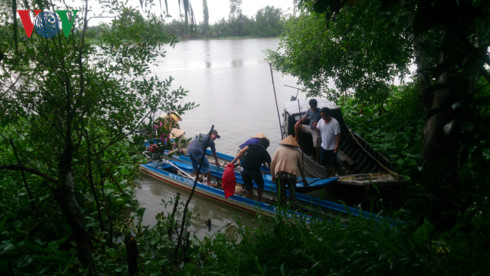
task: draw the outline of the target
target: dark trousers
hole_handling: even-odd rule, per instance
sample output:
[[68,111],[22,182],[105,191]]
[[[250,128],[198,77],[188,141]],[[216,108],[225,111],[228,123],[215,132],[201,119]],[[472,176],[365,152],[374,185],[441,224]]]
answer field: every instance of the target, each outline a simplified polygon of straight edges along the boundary
[[321,147],[320,156],[320,164],[325,165],[325,164],[329,165],[334,168],[336,167],[336,153],[334,153],[334,150],[326,150],[322,148]]
[[260,190],[264,188],[264,183],[263,176],[260,171],[260,169],[250,169],[242,167],[243,168],[241,173],[242,179],[246,189],[249,190],[253,190],[253,182],[254,180]]
[[295,205],[296,198],[295,193],[295,188],[297,180],[297,179],[296,175],[290,173],[284,172],[283,173],[282,171],[277,173],[276,177],[277,189],[279,196],[280,201],[279,201],[281,206],[285,206],[286,204],[286,189],[290,190],[289,191],[291,201],[293,206]]

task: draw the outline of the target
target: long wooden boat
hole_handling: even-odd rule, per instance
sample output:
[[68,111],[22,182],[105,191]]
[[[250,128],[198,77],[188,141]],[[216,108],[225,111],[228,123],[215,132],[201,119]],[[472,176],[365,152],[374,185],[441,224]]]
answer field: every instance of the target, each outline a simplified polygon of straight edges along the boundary
[[[284,212],[284,210],[278,208],[275,204],[274,198],[270,197],[274,195],[275,191],[269,184],[264,187],[265,192],[263,196],[263,201],[256,201],[236,194],[225,199],[225,194],[221,187],[212,187],[198,181],[196,184],[195,194],[235,208],[252,213],[261,214],[267,216],[273,216],[280,212]],[[286,215],[301,217],[307,219],[312,219],[311,214],[314,212],[326,215],[344,215],[348,214],[365,218],[379,220],[384,218],[376,214],[371,213],[354,208],[302,194],[297,194],[297,201],[301,206],[301,210],[308,211],[308,216],[305,212],[291,211],[287,211]],[[140,165],[140,170],[144,173],[158,180],[187,191],[191,191],[195,181],[190,175],[185,172],[189,165],[170,160],[166,160],[165,162],[161,163],[152,162]],[[216,179],[220,182],[220,176],[218,172],[214,171],[213,175],[216,175]]]
[[[375,185],[378,189],[387,186],[404,186],[406,183],[402,176],[391,170],[389,160],[374,150],[371,145],[356,133],[349,129],[343,117],[341,109],[334,103],[319,97],[318,102],[318,108],[328,107],[332,111],[332,115],[339,123],[341,130],[341,135],[340,148],[337,157],[337,166],[339,177],[335,185],[356,186],[368,189]],[[303,117],[309,108],[309,100],[304,100],[293,100],[285,104],[283,115],[282,133],[284,137],[288,135],[294,135],[294,124]],[[306,133],[302,133],[299,141],[300,149],[303,154],[304,167],[312,176],[321,178],[328,177],[327,171],[325,167],[316,162],[313,155],[314,151],[311,135]]]

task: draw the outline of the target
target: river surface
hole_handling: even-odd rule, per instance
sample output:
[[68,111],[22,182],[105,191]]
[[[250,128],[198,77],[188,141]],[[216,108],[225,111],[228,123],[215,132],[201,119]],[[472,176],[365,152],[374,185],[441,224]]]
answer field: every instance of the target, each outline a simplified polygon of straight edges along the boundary
[[[268,151],[272,156],[281,138],[276,100],[269,64],[264,59],[266,49],[276,50],[279,42],[277,38],[255,39],[194,40],[179,42],[174,48],[166,47],[166,57],[158,60],[153,72],[160,78],[166,78],[171,75],[174,79],[173,88],[181,86],[190,93],[182,102],[199,102],[199,107],[186,113],[180,125],[188,138],[200,133],[207,133],[213,124],[222,138],[215,140],[217,151],[232,155],[236,154],[238,145],[262,130],[271,141]],[[192,200],[191,208],[195,208],[196,214],[193,218],[193,230],[199,238],[223,229],[232,229],[237,219],[246,224],[253,223],[255,216],[220,205],[195,195]],[[155,215],[160,212],[169,212],[173,208],[162,206],[162,199],[167,202],[175,198],[177,192],[181,193],[181,200],[186,201],[189,194],[148,177],[143,177],[136,188],[136,194],[141,206],[146,208],[143,224],[152,225],[156,223]],[[284,105],[292,96],[296,96],[297,90],[286,86],[296,86],[296,78],[274,71],[273,75],[280,115]],[[306,96],[300,94],[299,99]],[[205,222],[211,222],[210,227]]]

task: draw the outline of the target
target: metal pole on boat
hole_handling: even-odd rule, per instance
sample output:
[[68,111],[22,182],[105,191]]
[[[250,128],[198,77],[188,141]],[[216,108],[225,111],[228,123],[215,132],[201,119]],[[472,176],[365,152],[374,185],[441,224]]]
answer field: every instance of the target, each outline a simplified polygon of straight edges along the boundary
[[288,85],[283,85],[290,88],[293,88],[297,90],[297,95],[296,93],[295,99],[297,99],[300,91],[303,89],[301,88]]
[[280,114],[278,106],[277,97],[276,93],[275,84],[274,80],[272,67],[270,63],[269,63],[271,75],[272,82],[273,88],[275,99],[276,107],[278,116],[280,131],[281,135],[281,139],[285,137],[283,137],[283,132],[281,123]]
[[[299,99],[297,99],[298,109],[300,120],[302,119],[301,109]],[[301,151],[301,145],[299,148],[301,153],[302,159],[302,165],[304,169],[304,153],[302,149]],[[298,138],[298,141],[302,139],[299,138],[303,135],[297,135],[300,136],[296,138]]]

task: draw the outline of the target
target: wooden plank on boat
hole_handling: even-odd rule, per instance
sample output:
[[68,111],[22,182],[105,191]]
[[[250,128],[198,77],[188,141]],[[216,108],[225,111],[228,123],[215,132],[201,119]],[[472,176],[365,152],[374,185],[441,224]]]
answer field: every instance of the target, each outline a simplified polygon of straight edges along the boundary
[[352,164],[353,166],[354,161],[346,154],[341,150],[338,150],[337,157],[341,162],[345,162],[351,166]]

